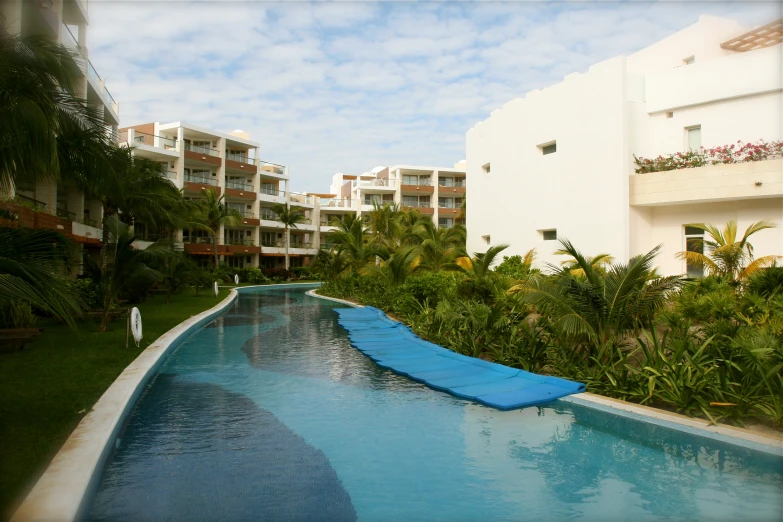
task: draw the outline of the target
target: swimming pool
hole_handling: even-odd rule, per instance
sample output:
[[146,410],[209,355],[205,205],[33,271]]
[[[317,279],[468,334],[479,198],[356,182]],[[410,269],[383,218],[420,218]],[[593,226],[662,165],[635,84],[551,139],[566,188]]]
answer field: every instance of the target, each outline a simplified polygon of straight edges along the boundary
[[351,346],[332,309],[343,305],[306,296],[302,287],[246,289],[226,313],[190,336],[168,357],[135,406],[89,506],[88,519],[166,520],[260,519],[277,520],[404,520],[709,519],[780,520],[783,498],[783,459],[566,402],[503,413],[460,399],[381,369]]

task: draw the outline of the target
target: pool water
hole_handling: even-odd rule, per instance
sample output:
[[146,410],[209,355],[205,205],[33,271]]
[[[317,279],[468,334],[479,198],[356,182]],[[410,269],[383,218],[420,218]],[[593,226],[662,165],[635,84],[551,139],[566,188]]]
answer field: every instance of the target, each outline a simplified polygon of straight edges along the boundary
[[558,401],[546,406],[501,412],[439,392],[383,369],[351,347],[333,309],[344,305],[307,296],[303,287],[246,289],[225,314],[187,338],[166,360],[135,406],[89,506],[88,518],[95,520],[482,520],[638,520],[671,519],[780,520],[783,515],[783,458]]

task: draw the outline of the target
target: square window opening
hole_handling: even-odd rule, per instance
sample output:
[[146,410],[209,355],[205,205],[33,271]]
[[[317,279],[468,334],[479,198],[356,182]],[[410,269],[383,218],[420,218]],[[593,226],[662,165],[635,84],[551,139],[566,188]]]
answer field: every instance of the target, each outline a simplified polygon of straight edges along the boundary
[[690,56],[688,57],[683,59],[683,63],[686,65],[691,65],[695,63],[695,56]]
[[547,230],[541,230],[542,237],[544,241],[552,241],[557,240],[557,230],[555,229],[551,229]]
[[671,111],[667,112],[666,113],[666,118],[669,119],[673,118],[673,112]]
[[552,141],[552,142],[540,145],[537,147],[542,151],[540,152],[544,155],[552,154],[557,152],[557,148],[556,141]]
[[491,236],[489,235],[486,235],[482,236],[482,239],[486,245],[490,245],[491,241]]
[[491,169],[491,167],[490,163],[486,163],[486,164],[482,166],[482,171],[483,169],[484,173],[490,173]]

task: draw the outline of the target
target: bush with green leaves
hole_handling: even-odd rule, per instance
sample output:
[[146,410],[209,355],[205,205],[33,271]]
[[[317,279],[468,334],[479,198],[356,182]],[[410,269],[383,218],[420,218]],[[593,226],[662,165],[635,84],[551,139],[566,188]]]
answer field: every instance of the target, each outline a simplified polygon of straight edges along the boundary
[[254,267],[246,267],[238,270],[237,272],[240,282],[243,282],[256,285],[260,284],[269,283],[269,278],[265,276],[261,269]]
[[33,311],[31,304],[25,301],[0,301],[0,329],[21,329],[34,328],[37,321],[37,318]]

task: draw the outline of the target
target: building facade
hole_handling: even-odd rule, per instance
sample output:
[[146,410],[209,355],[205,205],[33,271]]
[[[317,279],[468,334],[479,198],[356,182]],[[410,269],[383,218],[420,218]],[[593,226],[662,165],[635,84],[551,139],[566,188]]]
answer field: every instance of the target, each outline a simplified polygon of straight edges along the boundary
[[[248,266],[272,268],[284,267],[285,244],[284,227],[272,210],[273,205],[288,203],[303,209],[306,220],[290,230],[289,254],[292,266],[307,266],[318,247],[318,202],[317,197],[289,192],[289,175],[287,167],[262,160],[259,156],[260,143],[250,140],[246,133],[237,131],[227,134],[184,122],[163,123],[154,122],[120,129],[119,143],[133,147],[133,153],[160,163],[162,173],[183,191],[185,197],[195,199],[202,197],[205,190],[213,190],[219,196],[225,196],[224,202],[243,216],[241,222],[234,226],[221,226],[218,236],[218,253],[228,265],[239,268]],[[185,252],[209,262],[215,256],[211,237],[205,230],[179,230],[177,238]],[[133,231],[142,239],[141,246],[145,246],[158,239],[157,231],[147,230],[144,224],[136,224]]]
[[467,174],[471,179],[470,220],[467,226],[469,251],[484,251],[491,244],[510,244],[507,255],[522,254],[536,247],[540,264],[560,262],[557,239],[567,238],[588,256],[606,252],[621,261],[663,245],[657,261],[661,274],[687,273],[689,268],[674,255],[688,248],[688,239],[696,232],[686,224],[704,222],[720,225],[735,219],[741,231],[752,222],[769,218],[779,227],[753,235],[756,256],[783,253],[783,163],[778,159],[636,174],[635,157],[651,158],[683,151],[764,140],[768,142],[783,139],[783,47],[779,21],[751,31],[730,20],[704,16],[697,23],[630,56],[619,56],[591,66],[587,72],[568,75],[563,82],[509,102],[467,132]]
[[452,227],[456,224],[464,224],[463,204],[466,196],[465,163],[460,162],[451,167],[437,167],[402,165],[387,167],[379,167],[361,175],[334,174],[329,195],[321,195],[320,217],[322,223],[328,223],[331,219],[347,211],[355,212],[359,215],[372,210],[375,204],[395,203],[404,208],[417,208],[423,216],[429,216],[438,227]]
[[[74,51],[82,73],[75,83],[75,96],[85,100],[102,118],[107,132],[116,137],[119,121],[119,106],[106,88],[105,83],[89,59],[87,2],[80,0],[3,0],[0,4],[0,25],[13,36],[45,38],[62,44]],[[4,204],[16,213],[22,226],[33,228],[51,228],[59,231],[84,246],[100,246],[102,239],[101,225],[103,208],[100,201],[87,199],[77,188],[64,183],[47,182],[28,186],[22,185],[15,187],[13,193],[4,195],[12,202]]]

